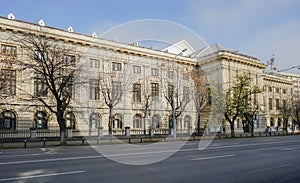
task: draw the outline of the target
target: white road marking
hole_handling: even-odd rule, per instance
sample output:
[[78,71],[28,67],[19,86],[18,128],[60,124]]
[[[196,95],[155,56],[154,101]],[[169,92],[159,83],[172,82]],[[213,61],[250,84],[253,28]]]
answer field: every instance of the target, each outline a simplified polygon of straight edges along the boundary
[[5,158],[18,157],[34,156],[43,155],[39,153],[35,153],[33,154],[27,154],[13,155],[6,155],[0,156],[0,158]]
[[247,174],[257,173],[260,172],[267,171],[275,169],[280,168],[291,166],[291,164],[283,164],[285,165],[281,165],[273,167],[260,169],[255,170],[251,171],[248,171]]
[[44,177],[57,176],[63,175],[78,174],[87,172],[83,170],[82,170],[81,171],[77,171],[65,172],[54,173],[46,174],[36,175],[28,176],[16,177],[6,178],[0,179],[0,182],[9,181],[18,180],[27,179],[40,178]]
[[46,159],[36,160],[19,161],[5,162],[0,163],[0,165],[10,165],[21,164],[32,163],[45,162],[49,162],[62,161],[71,160],[86,159],[99,158],[104,157],[99,155],[97,156],[89,156],[77,157],[61,158]]
[[244,147],[249,147],[253,146],[266,145],[277,144],[281,144],[295,142],[299,143],[299,140],[295,141],[284,141],[268,142],[257,143],[249,144],[243,144],[231,145],[227,145],[215,147],[209,147],[205,149],[218,149],[229,148]]
[[230,154],[228,155],[215,156],[207,157],[198,158],[194,159],[190,159],[193,161],[204,160],[217,159],[221,158],[232,157],[236,155],[234,154]]

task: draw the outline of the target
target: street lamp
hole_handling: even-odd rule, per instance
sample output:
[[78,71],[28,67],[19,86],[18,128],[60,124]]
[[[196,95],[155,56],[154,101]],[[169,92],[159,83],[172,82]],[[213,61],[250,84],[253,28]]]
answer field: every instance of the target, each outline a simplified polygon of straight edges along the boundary
[[[175,94],[173,90],[173,107],[172,105],[173,109],[173,137],[175,142],[176,140],[176,132],[177,134],[176,130],[177,126],[176,128],[176,98],[174,94]],[[187,51],[187,48],[184,49],[179,53],[175,56],[175,58],[180,55],[186,51]],[[175,60],[174,58],[173,67],[173,72],[175,75]],[[178,81],[178,73],[176,73],[176,77]],[[177,92],[176,92],[178,96],[178,85],[177,87]],[[175,87],[175,83],[174,81],[174,85]]]

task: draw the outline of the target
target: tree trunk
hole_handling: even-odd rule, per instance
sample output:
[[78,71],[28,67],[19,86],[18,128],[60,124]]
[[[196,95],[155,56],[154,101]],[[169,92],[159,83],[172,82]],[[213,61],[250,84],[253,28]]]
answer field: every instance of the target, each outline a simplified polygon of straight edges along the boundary
[[231,138],[235,138],[234,126],[234,122],[230,122],[231,136]]
[[200,136],[200,129],[201,131],[200,126],[201,119],[200,114],[201,113],[198,113],[197,117],[198,115],[197,122],[197,131]]
[[113,135],[112,134],[112,107],[109,107],[109,120],[108,124],[109,132],[109,136]]
[[58,111],[57,112],[57,119],[60,129],[60,145],[67,145],[67,135],[66,126],[64,118],[64,112],[60,110],[59,111],[59,107],[57,107]]
[[251,129],[251,137],[254,137],[254,122],[252,122],[250,123]]

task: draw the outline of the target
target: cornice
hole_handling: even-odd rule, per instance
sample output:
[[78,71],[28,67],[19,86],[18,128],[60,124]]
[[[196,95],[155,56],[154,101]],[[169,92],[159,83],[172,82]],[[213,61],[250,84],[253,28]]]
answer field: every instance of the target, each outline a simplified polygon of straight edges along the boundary
[[185,57],[157,50],[153,50],[153,49],[135,46],[129,44],[121,43],[94,37],[78,33],[73,32],[69,32],[65,30],[47,26],[41,26],[37,24],[22,21],[18,20],[11,20],[6,18],[0,17],[0,29],[4,31],[9,31],[14,33],[18,33],[22,34],[29,33],[36,35],[42,35],[50,39],[59,40],[64,42],[82,46],[86,46],[115,51],[117,52],[134,55],[136,56],[147,57],[155,59],[163,60],[191,66],[196,66],[196,59],[192,58]]

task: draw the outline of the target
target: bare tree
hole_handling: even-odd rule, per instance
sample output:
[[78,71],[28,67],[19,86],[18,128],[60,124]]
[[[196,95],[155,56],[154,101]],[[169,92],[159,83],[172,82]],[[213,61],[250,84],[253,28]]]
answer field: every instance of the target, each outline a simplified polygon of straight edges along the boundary
[[[76,67],[76,55],[69,55],[73,52],[61,43],[58,43],[50,39],[40,35],[34,35],[28,34],[17,40],[21,45],[24,50],[24,55],[23,60],[18,60],[17,63],[21,65],[24,70],[28,70],[34,72],[35,86],[35,91],[31,98],[39,101],[55,115],[59,126],[61,139],[60,143],[63,145],[66,144],[67,132],[66,121],[64,117],[67,108],[69,108],[72,97],[72,93],[74,74],[79,71]],[[53,99],[55,100],[49,100],[49,98]]]
[[203,112],[211,103],[211,94],[210,90],[206,76],[204,72],[199,65],[196,65],[190,73],[190,75],[194,82],[194,88],[195,86],[194,94],[194,98],[195,106],[197,114],[196,122],[197,124],[197,132],[200,133],[201,129],[201,124],[200,126],[201,120],[201,112]]
[[[173,125],[174,118],[174,116],[176,120],[176,124],[178,123],[177,121],[184,111],[187,105],[190,101],[191,87],[192,86],[188,85],[190,87],[184,87],[183,81],[184,82],[188,82],[188,77],[189,77],[188,73],[179,68],[174,68],[175,66],[162,65],[161,68],[167,72],[167,76],[164,78],[162,75],[162,83],[164,84],[163,89],[164,98],[165,98],[170,107],[170,113],[173,115],[170,115],[169,120],[169,128],[173,128],[174,123]],[[187,78],[179,78],[179,76],[185,74]]]
[[14,46],[2,44],[0,54],[1,52],[0,61],[0,95],[1,99],[4,99],[9,96],[12,95],[16,94],[16,90],[15,86],[11,86],[13,77],[15,76],[15,70],[13,70],[13,63],[16,61],[17,57],[17,48]]
[[100,77],[100,90],[103,96],[105,104],[108,107],[109,111],[108,127],[109,131],[109,135],[112,135],[114,115],[113,117],[113,110],[116,105],[119,104],[125,91],[127,91],[130,84],[132,80],[131,79],[131,75],[127,73],[126,69],[121,67],[125,65],[119,62],[108,62],[111,63],[111,68],[108,68],[107,71],[102,73]]

